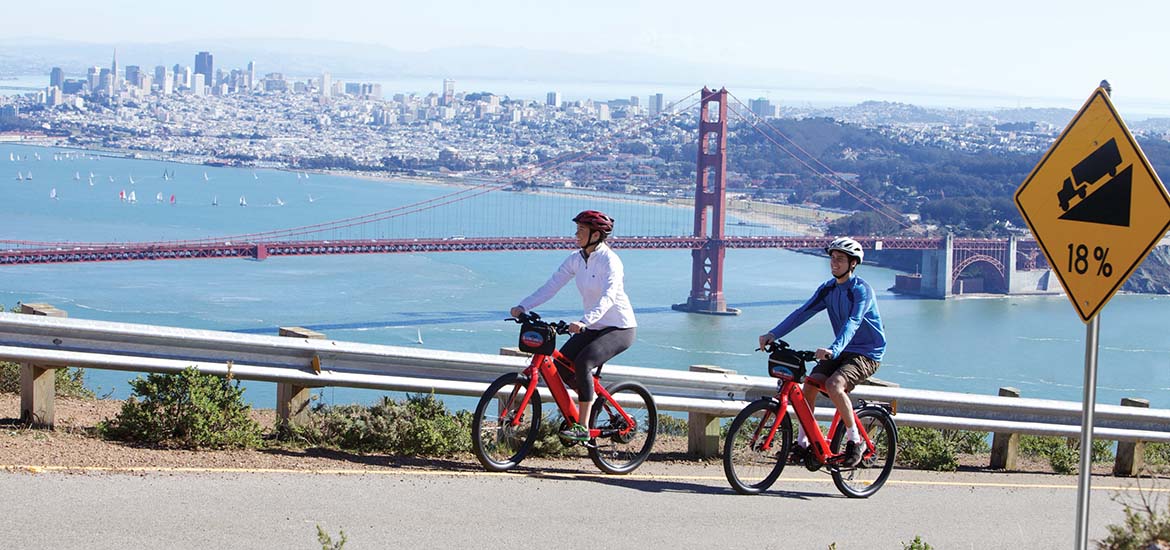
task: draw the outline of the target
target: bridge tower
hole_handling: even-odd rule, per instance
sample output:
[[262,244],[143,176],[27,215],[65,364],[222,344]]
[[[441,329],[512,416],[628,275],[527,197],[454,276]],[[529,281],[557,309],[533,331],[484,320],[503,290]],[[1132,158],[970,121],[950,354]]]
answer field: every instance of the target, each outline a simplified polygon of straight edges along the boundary
[[727,308],[722,289],[725,246],[723,242],[726,186],[727,104],[728,91],[723,87],[717,92],[704,87],[702,93],[698,138],[697,172],[695,198],[695,214],[694,237],[707,239],[702,247],[692,251],[692,288],[686,303],[672,305],[673,309],[687,312],[722,315],[739,315],[738,309]]

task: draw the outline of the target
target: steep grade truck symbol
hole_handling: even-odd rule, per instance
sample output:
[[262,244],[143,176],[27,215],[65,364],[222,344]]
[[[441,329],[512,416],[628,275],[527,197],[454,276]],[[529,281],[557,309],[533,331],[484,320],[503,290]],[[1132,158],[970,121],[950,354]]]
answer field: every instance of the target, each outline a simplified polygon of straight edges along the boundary
[[1093,184],[1106,175],[1115,176],[1122,159],[1115,139],[1111,139],[1072,168],[1072,177],[1064,179],[1063,188],[1056,194],[1062,211],[1068,211],[1073,197],[1084,199],[1086,195],[1088,184]]

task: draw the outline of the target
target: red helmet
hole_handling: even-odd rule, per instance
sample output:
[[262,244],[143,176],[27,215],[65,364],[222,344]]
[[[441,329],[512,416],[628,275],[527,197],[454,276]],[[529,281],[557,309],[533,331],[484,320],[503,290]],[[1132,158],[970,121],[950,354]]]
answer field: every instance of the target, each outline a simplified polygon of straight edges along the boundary
[[614,220],[602,212],[594,210],[584,210],[574,217],[572,221],[608,235],[613,230],[614,224]]

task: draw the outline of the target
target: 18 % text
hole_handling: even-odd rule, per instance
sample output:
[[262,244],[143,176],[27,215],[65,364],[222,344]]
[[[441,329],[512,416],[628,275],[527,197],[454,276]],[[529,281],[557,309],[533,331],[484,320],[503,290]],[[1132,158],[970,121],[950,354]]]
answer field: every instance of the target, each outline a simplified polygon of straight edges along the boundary
[[[1068,246],[1068,269],[1070,272],[1074,271],[1078,274],[1084,275],[1090,270],[1089,253],[1089,248],[1084,244],[1075,244],[1070,243]],[[1092,257],[1096,264],[1096,276],[1111,277],[1113,270],[1112,265],[1106,261],[1109,250],[1109,248],[1097,247],[1093,248]]]

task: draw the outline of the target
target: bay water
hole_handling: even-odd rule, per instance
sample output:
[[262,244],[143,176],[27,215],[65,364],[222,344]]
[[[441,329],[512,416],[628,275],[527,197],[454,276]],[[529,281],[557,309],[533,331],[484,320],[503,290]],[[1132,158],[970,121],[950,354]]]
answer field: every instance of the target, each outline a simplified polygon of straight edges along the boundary
[[[0,267],[0,305],[46,301],[79,318],[273,334],[278,326],[302,326],[317,329],[332,339],[431,349],[491,353],[516,343],[517,325],[503,321],[509,308],[542,283],[566,255],[565,251],[320,256],[292,258],[150,261]],[[378,181],[350,176],[229,168],[123,158],[55,148],[0,143],[0,240],[53,241],[143,241],[221,236],[322,223],[450,194],[456,187],[404,181]],[[857,273],[875,288],[890,344],[877,377],[906,387],[994,395],[1000,386],[1014,386],[1028,397],[1081,401],[1086,328],[1064,296],[977,297],[937,300],[900,297],[885,290],[893,285],[895,271],[864,264]],[[626,266],[626,285],[639,321],[637,342],[616,364],[683,370],[696,363],[765,376],[765,356],[754,352],[757,336],[773,326],[830,276],[826,258],[784,250],[727,250],[724,289],[729,304],[743,311],[733,318],[674,312],[669,306],[686,300],[690,288],[691,254],[673,250],[618,250]],[[685,234],[693,214],[685,209],[608,197],[547,197],[499,192],[503,210],[465,205],[446,213],[438,209],[424,222],[393,221],[361,229],[362,235],[411,237],[536,234],[571,236],[571,213],[589,206],[615,213],[621,230]],[[1102,311],[1097,401],[1116,405],[1123,396],[1147,398],[1153,407],[1170,408],[1170,344],[1164,327],[1170,322],[1170,296],[1118,295]],[[833,339],[827,318],[821,314],[785,339],[801,349],[825,346]],[[100,394],[126,398],[133,373],[87,370],[86,382]],[[579,297],[571,284],[539,311],[547,318],[575,319],[580,313]],[[318,398],[335,403],[373,403],[383,392],[326,387]],[[275,384],[247,383],[246,399],[258,407],[274,406]],[[525,206],[535,222],[518,223],[516,205]],[[135,189],[139,203],[128,206],[117,195]],[[622,228],[623,218],[639,226]],[[336,238],[355,238],[343,230]],[[246,195],[248,208],[236,205]]]

